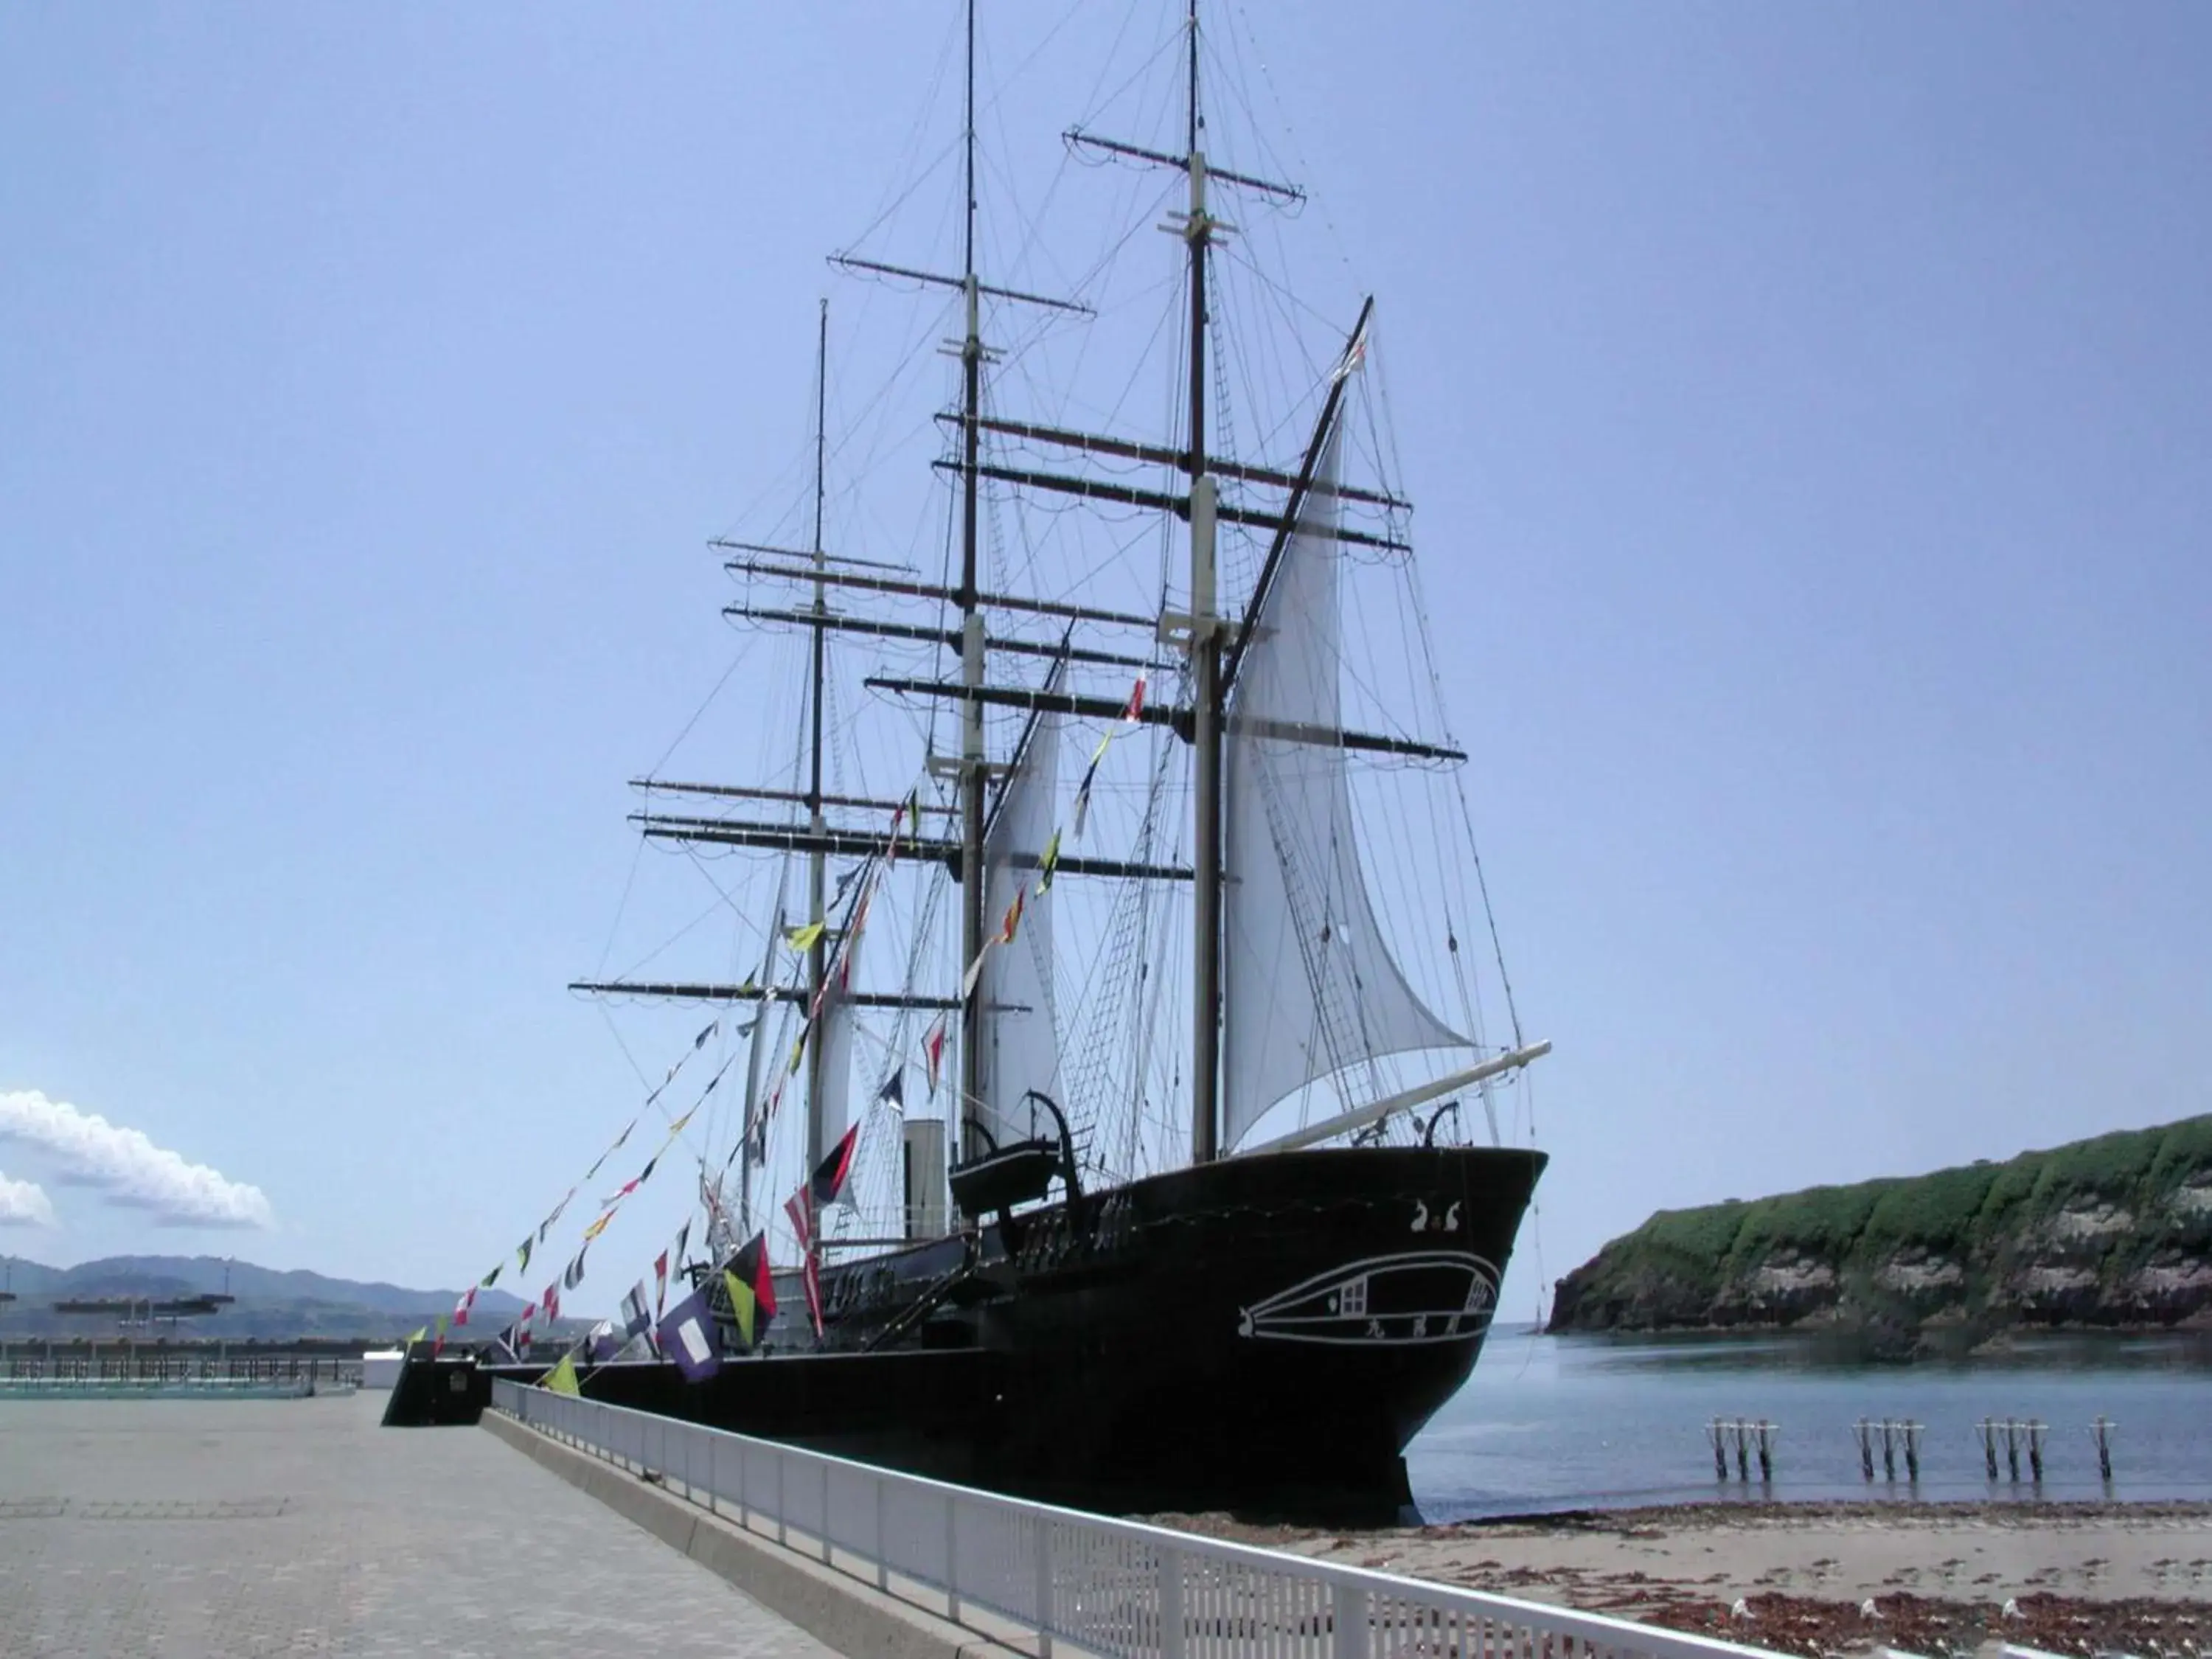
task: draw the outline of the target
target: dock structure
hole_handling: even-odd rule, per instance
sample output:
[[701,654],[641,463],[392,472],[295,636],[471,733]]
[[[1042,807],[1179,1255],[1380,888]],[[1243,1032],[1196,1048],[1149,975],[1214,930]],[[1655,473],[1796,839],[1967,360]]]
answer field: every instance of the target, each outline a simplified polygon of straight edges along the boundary
[[362,1383],[363,1341],[302,1338],[295,1340],[121,1335],[12,1338],[0,1332],[0,1393],[40,1382],[95,1384],[216,1382],[306,1383],[311,1389]]
[[826,1659],[830,1649],[487,1433],[380,1431],[379,1395],[264,1401],[0,1401],[0,1651],[54,1656],[143,1654],[228,1656],[252,1653],[569,1655],[632,1650]]

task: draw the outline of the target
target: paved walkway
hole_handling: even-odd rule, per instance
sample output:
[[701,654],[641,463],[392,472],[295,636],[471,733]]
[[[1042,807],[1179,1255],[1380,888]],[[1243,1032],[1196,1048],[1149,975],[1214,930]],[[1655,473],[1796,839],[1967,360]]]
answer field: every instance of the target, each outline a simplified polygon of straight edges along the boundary
[[480,1429],[381,1430],[382,1393],[301,1401],[0,1401],[0,1655],[49,1656],[335,1655],[568,1656],[617,1652],[830,1659],[830,1650]]

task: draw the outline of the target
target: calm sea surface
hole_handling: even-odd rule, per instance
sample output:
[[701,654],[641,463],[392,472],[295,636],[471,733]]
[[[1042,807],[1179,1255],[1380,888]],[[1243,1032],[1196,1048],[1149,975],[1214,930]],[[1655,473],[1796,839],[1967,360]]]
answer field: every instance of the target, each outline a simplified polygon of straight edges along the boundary
[[[1416,1501],[1431,1522],[1534,1510],[1622,1506],[1749,1496],[1790,1499],[1887,1497],[1947,1499],[2020,1497],[2212,1499],[2212,1335],[2027,1340],[2005,1355],[1954,1363],[1869,1365],[1838,1358],[1810,1342],[1790,1339],[1548,1337],[1502,1328],[1493,1333],[1469,1382],[1413,1443],[1407,1455]],[[1750,1484],[1717,1481],[1705,1426],[1713,1417],[1768,1419],[1779,1426],[1773,1482],[1763,1488],[1754,1457]],[[1987,1480],[1978,1424],[1990,1418],[2039,1419],[2048,1425],[2042,1488],[2031,1486],[2024,1439],[2020,1486],[2004,1479]],[[1852,1424],[1860,1418],[1914,1419],[1923,1425],[1920,1483],[1908,1487],[1900,1444],[1894,1486],[1883,1480],[1878,1444],[1873,1486],[1863,1480]],[[2113,1420],[2113,1483],[2101,1484],[2090,1424],[2100,1413]]]

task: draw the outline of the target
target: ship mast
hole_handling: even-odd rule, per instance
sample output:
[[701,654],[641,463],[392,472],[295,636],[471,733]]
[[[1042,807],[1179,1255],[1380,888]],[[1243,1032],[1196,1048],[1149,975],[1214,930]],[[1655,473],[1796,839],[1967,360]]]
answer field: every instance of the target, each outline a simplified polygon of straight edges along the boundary
[[1188,78],[1186,155],[1189,206],[1184,229],[1189,259],[1188,457],[1191,629],[1190,649],[1194,690],[1194,834],[1193,927],[1194,951],[1191,1160],[1209,1162],[1217,1156],[1218,1067],[1220,1035],[1221,715],[1220,661],[1215,618],[1215,482],[1207,473],[1205,361],[1207,252],[1213,222],[1207,215],[1199,85],[1199,27],[1197,0],[1190,0],[1188,26]]
[[[825,494],[827,297],[821,300],[817,322],[817,404],[813,523],[811,552],[816,574],[811,615],[811,750],[808,794],[809,829],[817,843],[809,856],[809,921],[814,930],[808,952],[808,1007],[820,1009],[826,970],[826,847],[823,772],[826,632],[826,557],[823,538]],[[818,1035],[808,1048],[807,1140],[805,1170],[811,1176],[825,1154],[823,1095],[826,1043]]]
[[[975,254],[976,213],[975,98],[975,0],[967,0],[965,39],[963,287],[966,325],[962,343],[962,565],[957,602],[961,619],[962,684],[972,693],[985,684],[984,626],[978,599],[978,536],[981,365],[980,294]],[[961,967],[976,961],[984,947],[988,884],[984,875],[985,789],[988,775],[981,699],[970,694],[961,704],[960,804]],[[981,1081],[982,1054],[979,986],[966,994],[961,1014],[956,1100],[963,1150],[971,1158],[981,1151],[968,1129]]]

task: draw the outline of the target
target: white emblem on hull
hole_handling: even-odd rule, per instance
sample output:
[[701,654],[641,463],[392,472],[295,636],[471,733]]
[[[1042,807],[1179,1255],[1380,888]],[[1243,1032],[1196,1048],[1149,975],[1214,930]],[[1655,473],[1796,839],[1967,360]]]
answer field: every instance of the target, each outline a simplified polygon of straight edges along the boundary
[[1258,1340],[1344,1345],[1408,1345],[1468,1340],[1486,1330],[1495,1308],[1498,1268],[1480,1257],[1462,1251],[1429,1250],[1367,1258],[1319,1274],[1239,1312],[1239,1335]]

